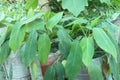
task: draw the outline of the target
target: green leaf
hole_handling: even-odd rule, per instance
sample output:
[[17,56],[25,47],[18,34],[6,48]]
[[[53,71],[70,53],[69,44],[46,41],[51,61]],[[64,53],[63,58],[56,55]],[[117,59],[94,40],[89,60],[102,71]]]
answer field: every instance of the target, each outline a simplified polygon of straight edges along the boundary
[[29,18],[22,23],[25,24],[26,24],[31,22],[39,18],[44,14],[42,13],[36,13],[35,15]]
[[38,0],[27,0],[27,3],[25,5],[25,9],[27,9],[27,10],[31,8],[34,9],[36,8],[38,4]]
[[24,65],[28,67],[32,62],[37,54],[37,32],[36,31],[32,31],[29,35],[27,41],[26,42],[20,51],[20,58],[24,64]]
[[10,41],[5,41],[0,48],[0,64],[3,64],[8,57],[10,53],[9,42]]
[[93,62],[91,62],[91,64],[87,67],[88,69],[88,73],[90,76],[91,80],[103,80],[102,72],[100,66],[97,66],[99,65]]
[[[22,21],[18,22],[14,25],[10,36],[10,40],[9,45],[11,49],[15,52],[16,52],[16,51],[22,44],[23,39],[24,40],[26,28],[25,26],[23,27],[24,24],[27,24],[33,21],[42,16],[42,13],[37,13],[36,15],[32,16],[32,17],[27,19],[26,21]],[[35,28],[36,30],[36,26],[34,26]],[[30,29],[31,28],[27,29],[30,30]],[[36,23],[36,22],[35,21],[35,23]],[[16,45],[16,43],[17,43],[17,44]]]
[[98,17],[91,21],[91,27],[95,27],[99,22],[100,24],[100,20],[101,16]]
[[66,76],[67,76],[69,80],[74,80],[78,73],[79,73],[80,69],[80,68],[82,65],[82,51],[80,46],[79,41],[74,41],[71,46],[71,48],[69,56],[68,56],[65,69],[66,69]]
[[119,69],[119,63],[117,63],[113,57],[109,57],[109,59],[110,69],[113,76],[114,80],[120,80]]
[[109,3],[112,1],[108,0],[100,0],[101,3],[111,4]]
[[47,34],[43,34],[39,36],[38,43],[38,57],[42,64],[46,64],[48,57],[48,56],[50,49],[51,45],[49,36]]
[[23,41],[25,36],[25,32],[24,28],[21,28],[21,27],[23,24],[23,22],[17,22],[14,26],[11,33],[9,43],[10,48],[15,52],[16,52],[18,48],[22,45],[22,41]]
[[0,22],[0,28],[2,28],[6,26],[4,23]]
[[63,13],[64,12],[60,12],[56,14],[54,15],[56,16],[54,16],[48,20],[48,22],[46,24],[47,28],[51,30],[52,32],[52,28],[61,20]]
[[53,66],[51,66],[47,68],[44,78],[44,80],[55,80],[55,70]]
[[56,80],[64,80],[65,76],[65,73],[63,65],[59,62],[57,62],[54,64],[56,72],[56,78],[57,76]]
[[88,0],[62,0],[62,5],[63,9],[68,9],[74,16],[78,16],[79,15],[81,11],[85,10],[85,6],[88,6]]
[[93,32],[94,38],[98,46],[105,51],[113,56],[117,62],[117,56],[118,50],[116,49],[116,45],[114,44],[112,40],[103,29],[99,28],[93,28]]
[[[2,34],[0,39],[0,47],[5,40],[8,40],[10,36],[12,28],[11,25],[8,24],[7,26],[7,28],[4,27],[2,30],[0,31],[3,35]],[[7,30],[6,30],[7,29]],[[4,32],[4,33],[3,33]]]
[[27,16],[28,18],[34,16],[35,13],[33,9],[31,8],[30,8],[27,13]]
[[84,37],[84,39],[83,37],[80,43],[80,44],[82,51],[83,55],[82,56],[82,60],[85,65],[88,66],[91,62],[94,55],[94,43],[92,38],[90,37],[86,38],[88,37]]
[[74,24],[80,24],[85,23],[86,24],[88,22],[86,18],[85,20],[82,16],[81,18],[79,18],[73,21],[74,22],[70,22],[65,26],[70,26]]
[[70,51],[71,45],[71,38],[65,29],[59,29],[58,33],[57,33],[59,41],[59,46],[60,52],[64,55],[65,59],[68,55]]
[[37,78],[38,73],[37,75],[38,68],[37,70],[37,65],[34,61],[31,65],[31,75],[32,73],[31,77],[32,75],[32,80],[36,80]]
[[4,28],[0,28],[0,45],[1,47],[2,43],[4,43],[7,30],[6,32],[6,28],[7,29],[5,26]]
[[45,30],[44,25],[44,21],[40,19],[37,19],[25,25],[24,27],[27,27],[25,28],[27,32],[31,32],[33,30],[40,30],[38,29],[43,30]]

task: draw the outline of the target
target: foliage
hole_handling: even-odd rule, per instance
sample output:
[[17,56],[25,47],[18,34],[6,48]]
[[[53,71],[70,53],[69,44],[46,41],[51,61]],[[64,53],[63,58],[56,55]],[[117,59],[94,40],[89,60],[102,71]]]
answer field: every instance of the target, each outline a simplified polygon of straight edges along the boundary
[[[7,27],[7,32],[6,30],[5,34],[0,34],[0,55],[4,55],[2,56],[4,57],[0,56],[0,64],[3,64],[8,57],[10,53],[10,51],[14,51],[15,53],[19,50],[20,51],[20,55],[19,55],[21,60],[26,66],[27,67],[31,65],[33,66],[32,73],[36,75],[36,68],[34,65],[33,61],[38,58],[41,63],[44,64],[47,62],[48,57],[52,45],[54,42],[58,46],[57,50],[60,50],[61,55],[60,58],[62,58],[56,61],[47,69],[46,74],[44,77],[45,80],[61,80],[66,76],[70,80],[74,80],[79,71],[83,65],[85,65],[91,78],[91,80],[103,80],[103,77],[109,78],[107,77],[109,76],[103,76],[101,66],[102,61],[100,65],[97,65],[97,63],[93,62],[93,58],[97,56],[101,61],[104,56],[107,57],[107,64],[108,62],[110,69],[110,73],[109,71],[108,75],[114,74],[113,75],[114,80],[119,80],[118,63],[119,63],[118,58],[118,44],[116,40],[115,34],[119,28],[115,26],[112,22],[114,20],[118,18],[120,13],[119,11],[120,5],[119,0],[84,0],[49,0],[49,4],[51,9],[52,10],[48,12],[44,12],[40,10],[37,6],[38,4],[38,0],[32,0],[23,1],[25,0],[16,1],[12,2],[12,3],[6,0],[4,1],[2,0],[0,3],[1,16],[0,17],[0,28]],[[62,64],[61,63],[61,59],[66,60],[66,64],[64,68]],[[51,3],[55,4],[57,5],[51,5],[53,4]]]

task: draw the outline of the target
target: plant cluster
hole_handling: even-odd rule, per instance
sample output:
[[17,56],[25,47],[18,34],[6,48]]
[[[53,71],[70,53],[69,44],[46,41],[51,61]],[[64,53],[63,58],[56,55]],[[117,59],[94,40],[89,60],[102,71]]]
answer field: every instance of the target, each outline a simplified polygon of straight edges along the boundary
[[[48,68],[44,77],[44,80],[64,80],[64,77],[66,77],[70,80],[74,80],[76,76],[80,70],[83,65],[86,67],[90,76],[91,80],[103,80],[105,77],[106,79],[111,75],[114,80],[120,80],[119,71],[119,59],[118,61],[119,52],[118,41],[116,37],[116,32],[120,29],[116,25],[112,23],[112,21],[117,19],[118,18],[120,13],[119,11],[120,5],[119,0],[83,0],[49,0],[49,5],[51,9],[51,11],[45,12],[41,10],[37,7],[38,5],[38,0],[28,0],[24,3],[21,3],[25,0],[18,1],[11,3],[6,0],[5,1],[1,1],[0,6],[1,13],[0,20],[0,28],[6,27],[4,28],[8,29],[1,35],[0,33],[0,64],[2,65],[6,60],[10,54],[12,50],[15,54],[19,49],[19,56],[21,60],[26,67],[28,67],[34,63],[34,60],[38,58],[41,63],[42,64],[46,64],[50,51],[59,50],[61,55],[60,56],[52,65]],[[96,58],[100,59],[98,63],[92,60]],[[32,71],[36,74],[35,69],[37,68],[33,67],[32,66],[33,70]],[[37,76],[38,75],[33,75],[33,77]]]

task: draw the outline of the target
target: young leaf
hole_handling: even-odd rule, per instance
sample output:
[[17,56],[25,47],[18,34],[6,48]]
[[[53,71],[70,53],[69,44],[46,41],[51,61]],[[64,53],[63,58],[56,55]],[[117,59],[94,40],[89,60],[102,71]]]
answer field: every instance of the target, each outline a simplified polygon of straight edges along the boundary
[[48,58],[49,50],[50,52],[50,47],[51,45],[49,36],[47,34],[43,34],[39,36],[38,45],[38,57],[42,64],[46,64]]
[[98,46],[108,53],[112,55],[115,59],[117,62],[117,52],[118,52],[116,48],[116,46],[111,39],[103,29],[99,28],[93,28],[93,32],[94,38]]
[[85,37],[81,40],[80,45],[82,50],[83,56],[82,54],[82,59],[83,63],[87,66],[91,63],[94,53],[94,43],[92,38],[90,37],[86,38],[88,37]]
[[91,21],[91,26],[92,28],[96,26],[96,25],[100,23],[100,20],[101,16],[98,17]]
[[56,16],[54,16],[48,20],[48,22],[46,24],[47,28],[51,30],[52,32],[52,28],[61,20],[63,13],[64,12],[60,12],[56,14],[54,15]]
[[10,48],[15,52],[16,52],[18,48],[22,45],[22,41],[23,41],[25,36],[25,32],[24,28],[21,28],[21,27],[23,24],[23,22],[17,22],[14,26],[11,33],[9,43]]
[[57,62],[54,64],[56,72],[56,76],[57,78],[55,79],[60,80],[64,80],[65,76],[65,73],[63,65],[59,62]]
[[37,32],[36,31],[32,31],[29,35],[27,42],[26,42],[20,51],[20,58],[24,64],[24,65],[28,67],[32,62],[34,59],[37,53]]
[[51,67],[48,67],[44,77],[44,80],[55,80],[55,70],[53,66],[49,66]]
[[31,65],[31,75],[32,73],[31,77],[32,75],[32,80],[36,80],[37,78],[37,65],[34,61]]
[[88,72],[90,76],[91,80],[103,80],[102,72],[100,68],[100,66],[99,66],[93,62],[91,62],[91,64],[86,68],[88,68]]
[[38,0],[27,0],[27,2],[25,6],[25,10],[26,8],[27,10],[31,8],[34,9],[36,8],[38,4]]
[[71,46],[71,38],[67,32],[67,31],[63,29],[59,29],[58,33],[57,33],[59,41],[59,48],[61,52],[64,56],[66,58],[68,56]]
[[74,80],[76,76],[80,70],[80,68],[82,65],[82,51],[80,46],[79,41],[76,41],[72,43],[70,53],[67,59],[66,65],[65,70],[66,68],[66,76],[69,78],[67,79]]
[[0,48],[0,64],[3,64],[4,62],[8,57],[10,53],[9,42],[10,41],[5,41]]
[[81,11],[85,10],[85,6],[88,6],[88,0],[62,0],[62,5],[63,9],[68,9],[74,16],[78,16],[79,15]]

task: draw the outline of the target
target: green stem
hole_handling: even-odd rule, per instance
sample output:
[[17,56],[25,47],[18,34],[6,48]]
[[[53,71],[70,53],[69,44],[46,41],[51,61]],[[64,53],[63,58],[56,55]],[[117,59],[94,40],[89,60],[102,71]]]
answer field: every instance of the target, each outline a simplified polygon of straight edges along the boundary
[[79,25],[84,35],[84,36],[88,37],[87,36],[85,32],[82,28],[80,24]]

